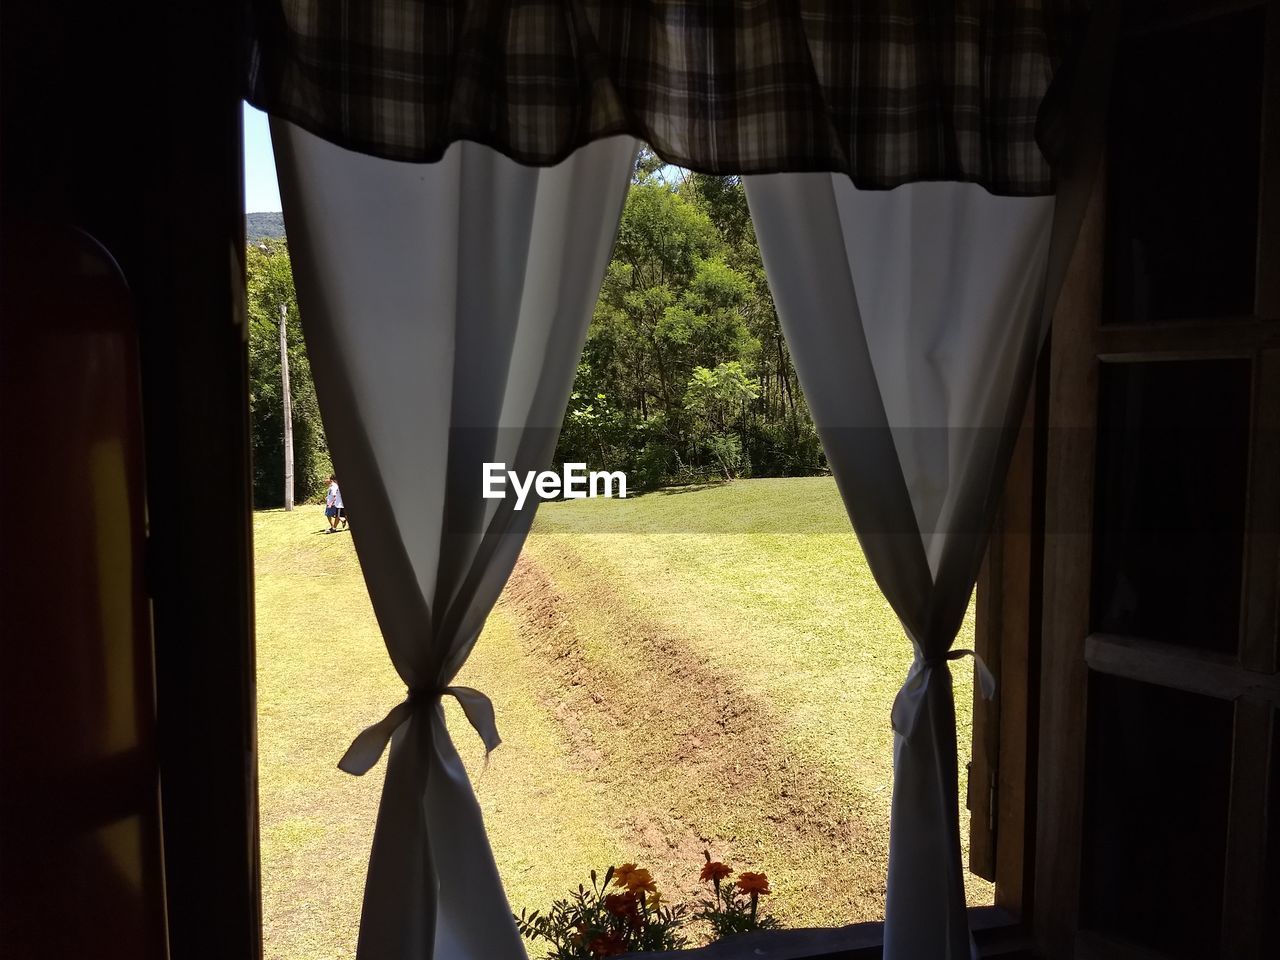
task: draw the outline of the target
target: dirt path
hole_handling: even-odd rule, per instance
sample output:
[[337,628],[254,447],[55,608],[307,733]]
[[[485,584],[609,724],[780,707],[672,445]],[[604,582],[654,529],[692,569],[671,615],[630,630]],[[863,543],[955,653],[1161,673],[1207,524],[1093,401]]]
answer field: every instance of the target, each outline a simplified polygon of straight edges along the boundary
[[[844,923],[882,916],[887,837],[866,825],[864,813],[884,800],[859,796],[855,788],[793,758],[774,734],[778,724],[768,705],[743,693],[733,680],[693,653],[688,640],[634,612],[606,583],[577,577],[571,605],[553,575],[526,554],[519,562],[502,601],[532,669],[542,673],[545,708],[561,727],[577,769],[618,801],[606,815],[614,817],[621,845],[682,893],[694,894],[703,847],[710,846],[714,855],[745,869],[765,869],[775,883],[774,909],[779,918],[797,924]],[[596,618],[571,617],[571,608],[597,610]],[[584,561],[567,555],[562,574]],[[581,594],[584,581],[593,596]]]

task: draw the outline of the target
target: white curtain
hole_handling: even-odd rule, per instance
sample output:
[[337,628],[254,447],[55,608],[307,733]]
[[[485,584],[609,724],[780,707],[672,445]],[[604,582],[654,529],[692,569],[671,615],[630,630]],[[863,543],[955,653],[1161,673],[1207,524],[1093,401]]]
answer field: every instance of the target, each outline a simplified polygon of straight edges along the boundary
[[358,949],[359,960],[502,960],[524,956],[468,778],[445,727],[441,695],[455,695],[490,750],[498,743],[492,706],[481,692],[448,686],[466,659],[518,556],[535,511],[514,511],[512,499],[482,499],[482,463],[503,461],[513,471],[544,469],[550,461],[584,339],[617,229],[637,144],[630,137],[597,141],[551,169],[524,168],[484,146],[460,142],[432,165],[400,164],[345,151],[281,121],[271,125],[302,320],[325,426],[364,576],[391,660],[409,691],[406,701],[355,739],[340,766],[359,775],[374,765],[390,738],[391,748],[368,872]]
[[[803,389],[845,503],[875,578],[900,619],[916,656],[892,710],[895,744],[885,942],[886,960],[957,960],[970,954],[959,837],[955,713],[948,661],[968,652],[951,649],[968,606],[1047,315],[1044,309],[1045,274],[1055,199],[996,197],[974,184],[918,183],[883,192],[858,191],[843,174],[784,174],[744,178],[770,285]],[[979,663],[979,678],[987,697],[993,693],[991,674]]]

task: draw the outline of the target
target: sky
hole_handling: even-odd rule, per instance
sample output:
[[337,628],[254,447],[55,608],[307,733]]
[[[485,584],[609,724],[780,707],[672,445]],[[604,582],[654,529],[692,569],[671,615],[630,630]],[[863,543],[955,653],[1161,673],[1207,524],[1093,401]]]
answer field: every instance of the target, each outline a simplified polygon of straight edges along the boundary
[[[244,151],[245,212],[277,212],[282,210],[268,125],[267,115],[248,104],[243,103]],[[673,180],[677,175],[677,167],[667,166],[660,172],[664,179]]]
[[244,115],[244,154],[245,212],[267,212],[282,211],[266,114],[245,103],[243,107]]

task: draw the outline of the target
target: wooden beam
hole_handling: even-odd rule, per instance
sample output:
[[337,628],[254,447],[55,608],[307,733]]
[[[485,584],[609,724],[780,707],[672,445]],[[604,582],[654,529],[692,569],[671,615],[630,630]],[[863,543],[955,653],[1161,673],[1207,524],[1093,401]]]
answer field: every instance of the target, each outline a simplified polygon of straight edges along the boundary
[[1001,706],[1005,696],[1006,678],[999,663],[1002,637],[1003,579],[1003,508],[993,528],[976,586],[974,648],[996,678],[997,696],[989,701],[982,696],[979,684],[974,684],[972,714],[972,748],[967,780],[967,808],[969,812],[969,871],[989,881],[996,881],[995,779],[998,766]]
[[[170,954],[182,960],[260,960],[262,953],[259,855],[249,447],[240,84],[236,41],[243,36],[237,6],[210,0],[168,5],[148,0],[144,17],[168,42],[112,54],[117,60],[140,58],[167,80],[146,99],[144,139],[125,152],[143,180],[144,192],[130,200],[125,215],[144,224],[139,247],[126,271],[138,301],[148,479],[150,581],[153,604]],[[210,513],[208,490],[216,491],[216,512]],[[113,151],[98,146],[92,157]]]
[[1090,669],[1098,672],[1231,701],[1246,696],[1267,703],[1280,704],[1280,674],[1252,672],[1241,667],[1233,656],[1162,642],[1108,634],[1092,634],[1085,641],[1085,659]]
[[1280,319],[1280,256],[1280,0],[1270,0],[1267,6],[1264,62],[1262,135],[1259,194],[1255,313],[1258,317],[1274,321]]
[[[1035,425],[1044,412],[1039,387],[1048,372],[1046,363],[1032,387],[1012,457],[1002,503],[1000,524],[991,545],[1000,562],[992,567],[990,587],[998,601],[997,633],[990,653],[983,655],[996,672],[998,687],[995,701],[981,701],[975,691],[975,719],[980,704],[990,710],[997,729],[985,732],[988,748],[993,750],[994,767],[983,773],[995,776],[995,791],[987,790],[987,815],[995,814],[992,832],[994,860],[992,864],[996,906],[1021,916],[1029,905],[1026,897],[1029,876],[1028,809],[1031,743],[1036,728],[1029,712],[1037,679],[1032,676],[1031,646],[1039,631],[1036,570],[1040,543],[1036,497],[1044,491],[1037,489],[1037,450]],[[975,722],[975,756],[979,728]]]
[[1259,349],[1280,348],[1280,324],[1249,318],[1241,319],[1199,320],[1133,325],[1106,325],[1096,331],[1096,347],[1098,358],[1104,362],[1129,362],[1224,358],[1252,359]]
[[1277,670],[1277,586],[1280,579],[1280,350],[1264,350],[1254,361],[1253,399],[1242,590],[1240,649],[1241,664],[1249,670],[1271,672]]
[[1040,720],[1037,757],[1037,808],[1033,921],[1037,945],[1052,960],[1072,958],[1078,911],[1085,758],[1085,731],[1088,673],[1084,658],[1084,639],[1089,629],[1094,464],[1099,366],[1092,341],[1102,311],[1106,176],[1099,173],[1055,314],[1048,387],[1044,554],[1040,681]]
[[1231,778],[1230,806],[1223,904],[1223,956],[1238,960],[1263,960],[1262,947],[1266,922],[1275,922],[1275,910],[1267,908],[1265,899],[1268,786],[1268,765],[1272,749],[1272,703],[1253,697],[1243,697],[1236,703]]

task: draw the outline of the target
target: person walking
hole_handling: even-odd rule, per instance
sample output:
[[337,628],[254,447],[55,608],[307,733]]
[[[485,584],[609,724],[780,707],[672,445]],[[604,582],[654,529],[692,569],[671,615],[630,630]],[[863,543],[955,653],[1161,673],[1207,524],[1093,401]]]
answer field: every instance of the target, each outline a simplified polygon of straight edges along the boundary
[[[336,481],[336,478],[331,478],[333,485],[335,497],[335,506],[337,511],[336,518],[337,522],[341,524],[341,529],[346,530],[348,526],[347,515],[341,490]],[[337,528],[335,525],[335,533]]]
[[331,474],[326,492],[325,503],[325,515],[329,527],[323,532],[327,534],[338,532],[340,493],[340,489],[335,476]]

